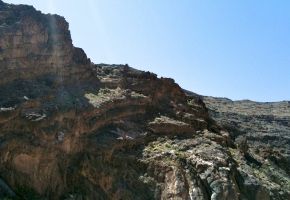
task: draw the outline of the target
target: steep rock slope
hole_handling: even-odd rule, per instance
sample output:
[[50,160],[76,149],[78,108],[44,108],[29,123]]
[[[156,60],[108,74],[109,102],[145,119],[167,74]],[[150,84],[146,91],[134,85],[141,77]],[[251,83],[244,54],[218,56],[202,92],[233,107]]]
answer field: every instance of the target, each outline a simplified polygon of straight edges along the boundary
[[82,50],[73,46],[71,40],[67,22],[60,16],[42,14],[31,6],[6,4],[0,1],[0,150],[0,198],[21,199],[285,199],[289,198],[289,189],[286,184],[282,185],[270,180],[271,184],[280,185],[280,188],[271,188],[256,181],[257,174],[247,174],[244,169],[256,167],[241,163],[246,161],[247,154],[236,147],[228,132],[211,119],[201,97],[186,94],[172,79],[159,78],[154,74],[136,70],[126,65],[92,64]]
[[231,139],[234,140],[236,145],[240,147],[245,154],[245,160],[241,160],[240,163],[245,173],[251,174],[255,175],[255,179],[259,185],[263,185],[271,191],[279,190],[282,188],[289,191],[290,181],[290,102],[286,101],[269,103],[260,103],[247,100],[239,101],[234,101],[224,98],[203,97],[203,99],[209,109],[210,114],[219,124],[229,131]]

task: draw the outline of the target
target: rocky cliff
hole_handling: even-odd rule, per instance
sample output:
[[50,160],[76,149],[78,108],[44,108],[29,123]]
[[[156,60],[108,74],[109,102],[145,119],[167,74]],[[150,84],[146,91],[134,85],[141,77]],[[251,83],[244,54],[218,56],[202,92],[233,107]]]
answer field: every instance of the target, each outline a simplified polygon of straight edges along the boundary
[[[260,103],[247,100],[239,101],[233,101],[223,98],[203,97],[203,99],[209,109],[211,117],[216,120],[219,124],[229,131],[230,136],[237,146],[245,152],[245,160],[240,164],[241,168],[245,173],[253,175],[253,179],[261,186],[266,188],[273,193],[280,190],[288,191],[289,194],[290,179],[289,180],[290,172],[290,102],[286,101],[269,103]],[[279,197],[282,199],[289,199],[289,195],[287,196]],[[238,160],[240,159],[234,155],[235,159]]]
[[[184,91],[172,79],[160,78],[149,72],[138,71],[126,65],[92,64],[81,49],[73,46],[67,22],[62,17],[55,15],[44,15],[30,6],[5,4],[0,0],[0,164],[0,197],[8,199],[211,199],[290,199],[288,162],[289,148],[269,143],[267,148],[274,151],[255,151],[255,142],[265,146],[264,132],[260,133],[260,128],[238,117],[236,126],[226,126],[232,121],[219,110],[215,114],[214,109],[220,105],[213,99],[205,100],[201,97]],[[289,116],[285,111],[284,121],[273,119],[276,128],[282,131],[283,138],[289,137]],[[279,139],[280,132],[275,132],[275,142]],[[252,128],[254,135],[247,131],[246,126]],[[238,135],[247,137],[238,142]],[[274,132],[270,131],[266,133],[272,138]],[[252,119],[261,120],[253,114]]]

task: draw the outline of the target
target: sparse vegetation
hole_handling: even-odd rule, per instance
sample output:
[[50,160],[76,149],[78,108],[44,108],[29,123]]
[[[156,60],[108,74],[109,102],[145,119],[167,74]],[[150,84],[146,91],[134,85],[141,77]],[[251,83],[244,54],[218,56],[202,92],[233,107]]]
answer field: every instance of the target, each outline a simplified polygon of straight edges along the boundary
[[134,91],[126,90],[122,89],[119,87],[115,88],[117,89],[102,88],[99,90],[97,94],[91,93],[89,93],[85,94],[85,96],[93,106],[98,108],[102,106],[104,104],[108,102],[112,102],[116,100],[123,100],[127,98],[127,97],[136,98],[145,98],[146,96],[142,94],[140,94]]
[[153,122],[151,122],[152,124],[159,123],[157,124],[164,123],[170,124],[181,125],[185,125],[185,126],[189,124],[184,123],[184,122],[173,119],[166,116],[161,116],[156,118],[155,118]]
[[161,160],[166,163],[170,163],[174,165],[176,164],[176,159],[179,158],[186,158],[187,155],[185,151],[181,150],[178,146],[178,145],[173,144],[173,142],[171,139],[167,139],[166,137],[165,141],[155,141],[148,144],[144,150],[144,156],[150,158],[148,159],[153,159],[158,158],[158,160]]

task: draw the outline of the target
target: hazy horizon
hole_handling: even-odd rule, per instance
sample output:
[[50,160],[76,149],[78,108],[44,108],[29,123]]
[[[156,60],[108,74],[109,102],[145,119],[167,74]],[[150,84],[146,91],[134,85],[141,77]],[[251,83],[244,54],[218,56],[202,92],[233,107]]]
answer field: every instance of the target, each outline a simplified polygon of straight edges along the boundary
[[290,2],[271,2],[257,1],[253,2],[248,0],[239,2],[224,0],[216,2],[212,1],[167,1],[163,0],[157,1],[149,0],[145,2],[137,0],[112,1],[92,0],[74,1],[64,0],[60,1],[54,0],[41,1],[33,0],[3,0],[8,3],[33,5],[36,9],[46,13],[58,14],[65,17],[69,23],[73,42],[75,46],[83,48],[93,63],[128,64],[132,67],[142,70],[150,71],[164,77],[173,78],[184,89],[203,95],[229,98],[235,100],[248,99],[263,102],[290,100],[290,11]]

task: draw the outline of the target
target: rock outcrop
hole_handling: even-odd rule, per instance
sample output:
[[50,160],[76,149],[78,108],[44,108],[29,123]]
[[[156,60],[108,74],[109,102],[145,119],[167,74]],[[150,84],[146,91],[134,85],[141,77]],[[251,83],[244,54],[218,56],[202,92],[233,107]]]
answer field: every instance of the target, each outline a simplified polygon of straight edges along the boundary
[[[239,163],[241,174],[248,174],[252,175],[251,181],[255,184],[250,184],[255,191],[257,187],[263,187],[269,192],[270,196],[273,195],[275,199],[289,199],[290,179],[290,102],[285,101],[281,102],[265,103],[260,103],[247,100],[239,101],[233,101],[223,98],[203,97],[203,99],[209,109],[210,115],[217,121],[219,125],[224,127],[229,133],[231,138],[234,142],[240,152],[238,154],[236,150],[231,149],[234,159]],[[244,156],[240,157],[241,152]]]
[[[73,47],[72,42],[68,28],[68,24],[63,17],[56,15],[44,15],[40,12],[35,10],[32,6],[20,5],[16,6],[2,3],[0,9],[0,54],[1,76],[6,78],[0,80],[0,84],[7,83],[20,78],[25,79],[30,79],[41,76],[41,75],[51,73],[58,74],[60,81],[67,78],[70,80],[83,78],[84,80],[88,76],[86,68],[90,63],[82,49]],[[82,77],[78,77],[81,73]]]
[[[73,46],[67,22],[62,17],[55,15],[45,15],[30,6],[5,4],[0,0],[0,159],[0,198],[13,199],[213,199],[286,199],[290,197],[289,174],[283,166],[287,166],[287,161],[281,166],[278,154],[288,155],[288,148],[284,153],[277,146],[277,154],[263,152],[258,154],[252,154],[253,145],[245,140],[237,143],[236,135],[243,134],[243,126],[252,126],[243,122],[236,127],[238,132],[228,128],[220,118],[212,115],[212,108],[215,104],[206,100],[206,105],[200,96],[189,94],[183,90],[171,79],[158,77],[153,73],[140,71],[125,65],[92,64],[81,49]],[[287,115],[282,127],[278,121],[276,126],[286,130],[284,137],[288,138],[289,125]],[[269,169],[278,172],[267,178]],[[257,132],[257,142],[261,135]],[[210,114],[206,106],[210,107]]]

